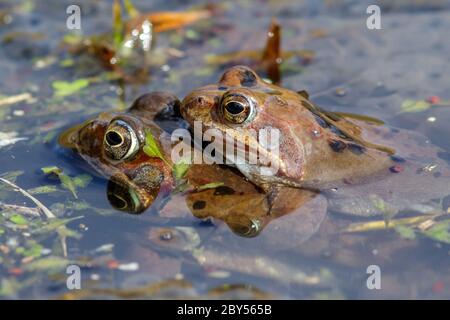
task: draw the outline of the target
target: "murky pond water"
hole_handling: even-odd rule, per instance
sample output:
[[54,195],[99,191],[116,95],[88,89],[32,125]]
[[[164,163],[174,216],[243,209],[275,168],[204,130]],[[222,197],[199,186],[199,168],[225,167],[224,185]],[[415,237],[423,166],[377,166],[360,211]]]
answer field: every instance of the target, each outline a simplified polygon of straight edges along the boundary
[[[450,54],[450,4],[446,1],[380,1],[382,30],[369,30],[366,25],[368,1],[224,1],[208,7],[213,16],[155,34],[152,51],[131,68],[150,70],[143,81],[119,81],[98,60],[87,54],[75,54],[68,43],[77,37],[111,32],[112,1],[81,1],[81,31],[66,29],[66,9],[72,1],[2,1],[0,5],[0,177],[21,187],[26,193],[18,192],[2,180],[0,187],[0,298],[7,298],[230,298],[450,298],[450,226],[448,218],[449,198],[441,195],[431,204],[415,203],[413,209],[400,213],[386,226],[388,215],[369,218],[326,210],[327,200],[322,197],[316,198],[290,217],[289,228],[280,230],[275,223],[253,238],[240,237],[219,221],[202,221],[189,212],[189,201],[182,192],[168,199],[157,198],[150,209],[139,215],[127,214],[112,207],[107,196],[108,182],[94,174],[74,153],[57,145],[56,137],[65,130],[103,111],[124,110],[140,95],[152,91],[169,91],[181,98],[195,88],[216,82],[225,69],[233,64],[227,53],[260,50],[265,46],[267,29],[273,16],[281,23],[282,49],[287,52],[304,51],[287,57],[281,65],[282,86],[295,90],[307,90],[313,102],[330,111],[362,114],[380,119],[389,126],[411,130],[426,136],[429,143],[450,152],[450,131],[447,125],[450,115]],[[205,10],[205,1],[143,1],[133,0],[140,12]],[[81,266],[81,290],[68,290],[67,265]],[[381,290],[370,290],[367,285],[368,266],[379,266],[381,274]],[[57,217],[46,218],[44,207]],[[248,55],[241,63],[252,63]],[[432,162],[425,170],[434,170]]]

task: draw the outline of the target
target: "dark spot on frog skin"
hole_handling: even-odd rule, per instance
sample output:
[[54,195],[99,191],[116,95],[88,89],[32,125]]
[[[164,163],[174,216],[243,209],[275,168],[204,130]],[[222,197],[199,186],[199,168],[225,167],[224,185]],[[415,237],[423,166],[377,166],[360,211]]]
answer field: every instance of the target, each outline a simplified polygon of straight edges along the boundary
[[348,137],[340,130],[334,126],[332,125],[329,126],[330,131],[337,135],[338,136],[343,139],[349,140],[353,140],[352,139]]
[[256,77],[253,72],[249,71],[250,70],[246,70],[241,73],[241,78],[240,82],[242,86],[246,87],[250,87],[255,86],[257,81]]
[[406,160],[403,158],[399,156],[393,155],[391,155],[390,158],[392,161],[399,163],[404,163]]
[[216,188],[215,187],[214,195],[231,195],[235,194],[235,190],[227,186],[220,186]]
[[226,91],[228,88],[225,86],[219,86],[218,89],[220,91]]
[[316,121],[319,125],[320,126],[323,128],[328,128],[328,126],[327,122],[320,117],[316,115],[314,115]]
[[357,144],[351,143],[349,143],[348,146],[349,150],[353,153],[357,155],[361,155],[361,154],[365,153],[366,149],[365,147]]
[[206,206],[206,202],[201,200],[197,200],[199,201],[195,201],[193,205],[193,209],[198,210],[204,209]]
[[329,145],[333,151],[338,152],[342,152],[346,149],[347,145],[347,144],[342,141],[338,140],[330,140],[329,143]]

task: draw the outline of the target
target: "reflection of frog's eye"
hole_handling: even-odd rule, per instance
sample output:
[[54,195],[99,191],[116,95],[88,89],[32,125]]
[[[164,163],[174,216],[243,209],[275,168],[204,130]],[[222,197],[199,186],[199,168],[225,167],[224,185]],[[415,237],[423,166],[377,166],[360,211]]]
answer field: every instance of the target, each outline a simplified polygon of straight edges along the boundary
[[122,120],[114,120],[108,127],[105,134],[104,139],[104,148],[106,155],[110,158],[114,160],[119,160],[126,159],[134,155],[138,151],[139,147],[139,142],[136,134],[133,128],[129,124]]
[[222,113],[225,120],[234,124],[240,124],[250,119],[254,111],[253,103],[242,95],[232,94],[224,95],[221,104]]
[[107,187],[107,196],[108,200],[112,206],[114,208],[121,211],[126,212],[133,214],[139,214],[143,212],[147,207],[141,202],[139,197],[135,190],[130,187],[125,186],[113,180],[109,180]]
[[259,235],[263,228],[262,221],[256,218],[251,219],[242,217],[238,216],[240,217],[228,218],[227,222],[232,231],[236,234],[242,237],[250,238],[255,237]]

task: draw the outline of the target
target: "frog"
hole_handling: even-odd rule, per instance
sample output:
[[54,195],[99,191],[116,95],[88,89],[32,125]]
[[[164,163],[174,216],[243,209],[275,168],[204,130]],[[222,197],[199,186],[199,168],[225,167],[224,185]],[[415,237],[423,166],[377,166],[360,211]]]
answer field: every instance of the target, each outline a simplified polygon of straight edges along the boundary
[[65,130],[59,137],[58,142],[62,147],[73,149],[90,167],[96,174],[109,180],[108,185],[108,199],[114,208],[131,213],[141,213],[149,207],[160,192],[167,193],[173,185],[172,175],[169,167],[162,158],[148,156],[143,150],[146,134],[150,134],[155,137],[159,148],[165,152],[170,152],[170,139],[161,137],[167,134],[153,121],[154,117],[164,108],[179,101],[173,95],[163,92],[154,92],[142,96],[135,100],[126,112],[104,112],[91,119]]
[[[187,127],[179,112],[181,103],[176,96],[166,92],[151,92],[136,99],[127,110],[121,111],[104,112],[91,119],[67,129],[59,137],[60,146],[74,150],[99,176],[108,179],[107,190],[108,200],[115,209],[135,215],[143,213],[155,203],[162,205],[158,209],[160,215],[167,217],[184,217],[187,211],[201,221],[213,221],[215,225],[224,224],[235,234],[241,237],[253,238],[261,234],[262,230],[273,229],[271,238],[280,241],[284,238],[276,235],[293,233],[300,244],[316,232],[325,216],[326,203],[322,197],[313,191],[285,187],[272,199],[253,183],[249,181],[239,172],[227,166],[202,164],[191,164],[181,178],[175,178],[174,165],[171,160],[171,152],[178,143],[185,143],[172,138],[171,133],[176,129]],[[150,132],[163,156],[153,157],[144,152],[145,138]],[[296,223],[292,223],[293,216],[303,216]],[[286,228],[293,231],[287,233]],[[296,231],[291,229],[296,225]]]
[[[387,206],[390,211],[397,212],[447,196],[450,192],[450,181],[449,152],[431,144],[427,138],[416,132],[391,127],[376,119],[360,115],[327,111],[314,104],[305,90],[295,91],[265,81],[248,66],[238,65],[225,70],[218,82],[192,90],[183,100],[180,112],[191,127],[200,127],[200,137],[210,129],[222,134],[224,146],[232,140],[231,150],[224,148],[215,150],[250,181],[259,186],[268,193],[275,192],[282,186],[312,190],[323,193],[329,200],[329,210],[355,215],[368,216],[385,214]],[[267,141],[254,133],[269,129],[277,129],[279,133],[278,148],[267,147]],[[249,161],[248,155],[238,156],[241,150],[254,150],[259,157],[266,158],[267,162]],[[266,171],[267,163],[271,164],[276,170]]]

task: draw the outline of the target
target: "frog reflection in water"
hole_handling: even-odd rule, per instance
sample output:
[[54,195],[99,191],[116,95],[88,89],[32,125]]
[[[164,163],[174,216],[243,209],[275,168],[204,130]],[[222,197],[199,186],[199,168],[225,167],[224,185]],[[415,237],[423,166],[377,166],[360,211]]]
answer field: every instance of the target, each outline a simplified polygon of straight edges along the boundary
[[[431,145],[426,138],[417,133],[386,127],[377,120],[350,114],[343,114],[324,111],[310,102],[306,91],[296,92],[265,82],[249,67],[237,66],[229,69],[224,73],[217,84],[207,85],[191,92],[182,102],[181,114],[192,127],[199,120],[203,131],[214,128],[223,134],[223,147],[231,140],[234,150],[216,149],[251,181],[269,193],[277,193],[280,186],[286,186],[316,190],[327,195],[330,208],[345,213],[368,216],[382,213],[374,198],[381,199],[393,210],[398,211],[437,198],[442,198],[450,193],[450,172],[448,162],[450,158],[448,152]],[[276,128],[280,131],[279,151],[272,152],[250,132],[258,132],[266,128]],[[274,174],[263,174],[260,163],[251,163],[246,159],[239,159],[239,154],[245,154],[242,150],[258,150],[258,154],[264,155],[277,170]]]
[[[102,113],[94,119],[69,129],[61,135],[59,141],[62,146],[73,149],[100,174],[109,179],[107,195],[112,206],[122,211],[137,214],[146,210],[154,201],[157,196],[168,197],[175,186],[170,159],[172,144],[167,126],[182,126],[184,121],[179,117],[179,99],[167,93],[155,92],[139,97],[126,112]],[[238,235],[252,237],[257,235],[270,224],[270,228],[284,232],[285,228],[296,228],[294,238],[303,241],[316,231],[325,214],[327,202],[315,192],[288,187],[282,188],[274,198],[269,200],[266,194],[253,184],[245,179],[238,171],[225,166],[192,164],[184,177],[187,181],[189,188],[185,195],[185,208],[179,203],[175,204],[176,210],[190,210],[193,215],[201,219],[212,218],[222,220]],[[143,150],[145,136],[148,131],[155,137],[166,161],[156,157],[149,157]],[[222,183],[217,188],[201,189],[205,185],[218,182]],[[290,213],[295,211],[301,215],[294,223]]]

